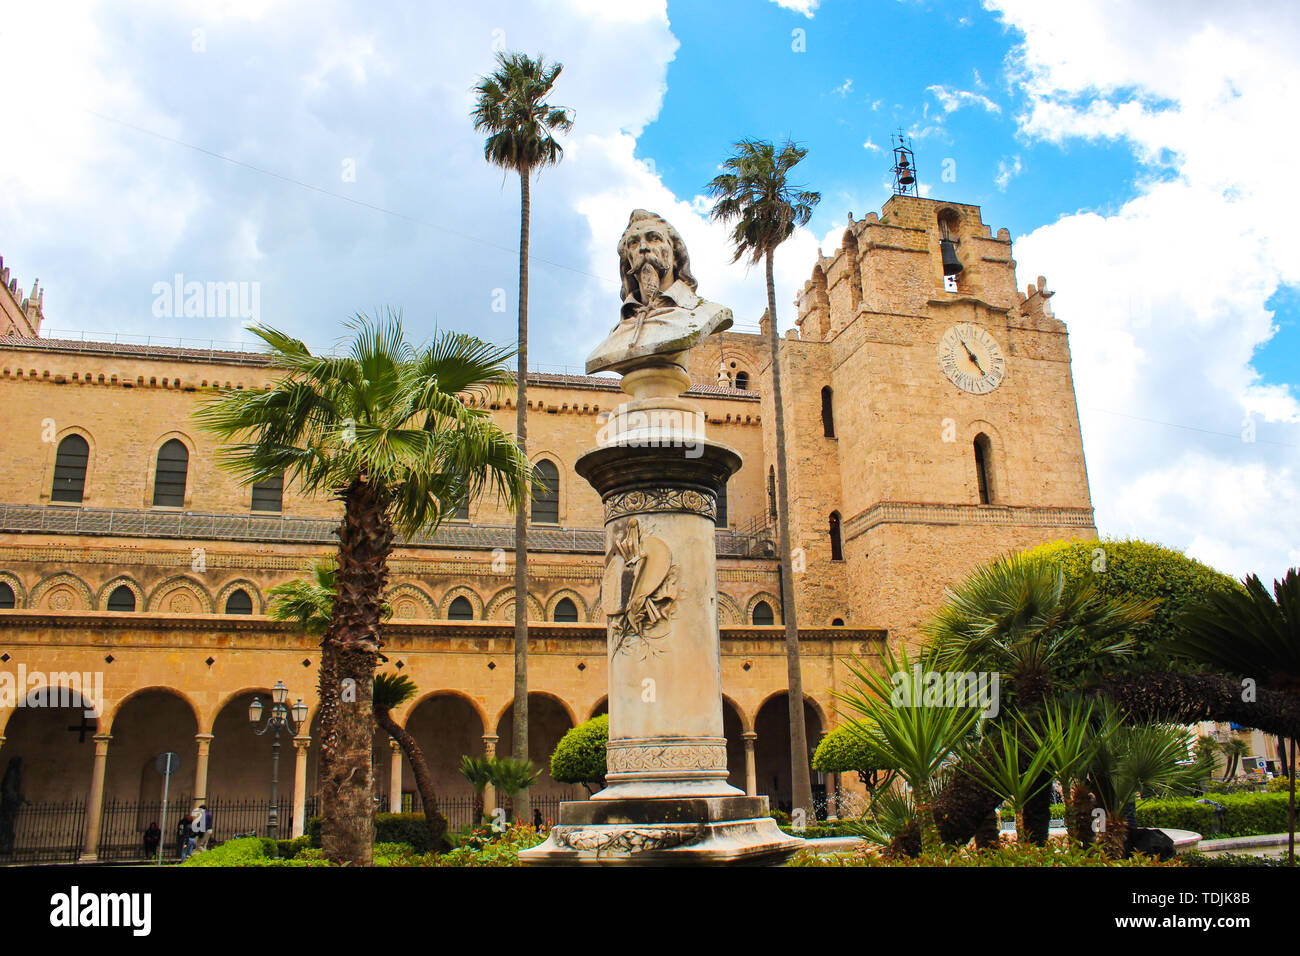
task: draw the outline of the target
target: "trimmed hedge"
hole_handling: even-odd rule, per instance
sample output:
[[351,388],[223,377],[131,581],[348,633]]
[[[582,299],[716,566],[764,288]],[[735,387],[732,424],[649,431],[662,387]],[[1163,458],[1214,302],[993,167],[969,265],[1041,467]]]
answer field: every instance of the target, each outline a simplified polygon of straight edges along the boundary
[[1082,849],[1053,844],[1044,847],[1006,842],[1000,847],[987,850],[945,847],[931,854],[923,854],[917,857],[890,857],[883,854],[858,851],[848,854],[820,854],[808,849],[801,850],[785,865],[799,867],[1176,867],[1182,865],[1178,857],[1166,862],[1136,854],[1128,859],[1109,859],[1096,847]]
[[[408,813],[377,813],[375,817],[375,843],[400,843],[408,845],[417,853],[425,853],[442,848],[430,848],[429,843],[429,835],[424,814]],[[321,818],[317,816],[308,820],[304,830],[312,848],[321,848]]]
[[555,780],[561,782],[604,786],[606,770],[606,749],[608,741],[608,715],[604,714],[591,719],[567,731],[555,748],[550,760],[550,773]]
[[1224,807],[1222,830],[1218,829],[1218,817],[1214,807],[1190,797],[1165,798],[1139,801],[1137,805],[1138,825],[1145,827],[1165,827],[1195,831],[1207,838],[1249,836],[1286,832],[1288,828],[1288,796],[1284,793],[1236,793],[1213,795],[1207,798]]
[[1138,539],[1126,540],[1104,539],[1096,541],[1059,540],[1035,547],[1026,553],[1050,557],[1062,567],[1068,583],[1088,583],[1103,595],[1114,597],[1160,598],[1160,604],[1150,619],[1132,629],[1131,634],[1137,645],[1135,654],[1118,666],[1123,671],[1139,669],[1168,660],[1159,644],[1178,633],[1175,621],[1179,614],[1212,593],[1230,591],[1241,587],[1234,579],[1172,549]]

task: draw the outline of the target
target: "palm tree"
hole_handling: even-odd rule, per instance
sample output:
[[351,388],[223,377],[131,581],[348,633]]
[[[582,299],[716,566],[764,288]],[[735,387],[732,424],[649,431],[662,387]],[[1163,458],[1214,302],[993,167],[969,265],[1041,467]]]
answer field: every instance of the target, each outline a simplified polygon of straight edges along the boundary
[[516,821],[528,822],[528,803],[519,801],[519,796],[526,793],[543,771],[534,766],[531,760],[507,757],[501,757],[491,762],[489,779],[498,792],[505,795],[511,802]]
[[436,852],[443,848],[448,825],[445,816],[439,811],[432,777],[422,750],[410,732],[392,719],[390,711],[415,698],[418,692],[417,685],[407,676],[394,674],[375,674],[372,695],[376,724],[398,743],[409,763],[420,795],[429,836],[429,850]]
[[[912,665],[904,649],[898,659],[886,648],[883,673],[857,660],[846,665],[857,685],[835,696],[860,717],[847,718],[861,736],[865,748],[876,766],[892,768],[909,784],[913,794],[922,852],[938,850],[940,839],[933,807],[933,797],[936,786],[954,751],[976,728],[980,714],[974,708],[918,705],[923,696],[923,685],[916,684]],[[907,702],[895,706],[893,694],[901,690]]]
[[769,344],[771,356],[778,485],[777,510],[782,576],[782,613],[785,630],[788,676],[788,697],[794,807],[813,814],[810,771],[807,747],[793,577],[792,549],[789,526],[789,484],[773,266],[775,250],[799,227],[808,223],[821,194],[790,185],[788,178],[793,168],[807,155],[807,149],[788,141],[778,150],[768,141],[745,139],[734,144],[734,152],[724,163],[725,172],[712,179],[705,189],[716,201],[710,214],[714,220],[734,225],[730,236],[734,247],[733,263],[747,256],[751,264],[765,263]]
[[[1126,632],[1155,612],[1156,601],[1101,596],[1091,585],[1070,586],[1062,570],[1048,558],[1030,553],[1017,553],[980,568],[958,586],[926,627],[938,669],[999,673],[1010,687],[1001,707],[1012,703],[1024,715],[1040,720],[1043,708],[1059,693],[1078,688],[1085,677],[1102,665],[1131,655],[1134,647]],[[1028,800],[1024,812],[1026,829],[1019,837],[1041,845],[1047,840],[1050,817],[1051,788],[1042,787]]]
[[[1300,698],[1300,571],[1292,567],[1281,580],[1275,580],[1272,596],[1256,575],[1250,575],[1244,582],[1244,589],[1211,596],[1201,606],[1190,608],[1180,619],[1184,632],[1172,642],[1172,650],[1183,657],[1220,669],[1235,677],[1250,678],[1261,687]],[[1288,865],[1295,866],[1295,814],[1296,736],[1291,733],[1289,758],[1286,762],[1290,773]]]
[[490,420],[488,412],[464,400],[508,386],[512,380],[504,363],[513,353],[466,335],[447,332],[418,349],[406,341],[400,316],[389,311],[382,320],[359,315],[349,326],[356,334],[344,355],[313,355],[301,341],[261,324],[251,330],[270,346],[271,366],[283,374],[269,389],[225,389],[196,410],[199,425],[225,441],[218,460],[244,484],[277,478],[296,483],[304,495],[329,495],[342,502],[336,577],[337,599],[323,637],[319,677],[322,784],[322,845],[328,858],[338,863],[371,864],[374,804],[371,766],[373,674],[380,646],[388,561],[396,536],[434,529],[462,498],[491,488],[513,508],[526,502],[530,468],[519,447]]
[[487,786],[492,783],[492,760],[486,757],[475,757],[464,754],[458,771],[471,785],[475,792],[475,824],[482,820],[485,812],[484,802],[484,792]]
[[1236,776],[1237,769],[1241,758],[1249,755],[1250,749],[1247,743],[1238,737],[1230,736],[1219,744],[1219,751],[1225,756],[1225,766],[1223,779],[1225,782]]
[[[521,193],[518,320],[518,355],[516,439],[521,452],[526,452],[527,434],[528,312],[528,268],[530,221],[530,182],[532,170],[559,163],[564,151],[553,134],[570,130],[573,124],[568,111],[545,102],[562,70],[562,63],[547,64],[541,55],[535,60],[522,54],[499,52],[496,72],[481,79],[475,90],[478,99],[472,114],[475,130],[487,134],[483,154],[489,163],[519,173]],[[528,751],[527,647],[528,511],[521,507],[515,514],[515,603],[514,620],[515,684],[513,737],[515,756],[526,759]],[[520,799],[526,814],[529,795],[524,791]]]

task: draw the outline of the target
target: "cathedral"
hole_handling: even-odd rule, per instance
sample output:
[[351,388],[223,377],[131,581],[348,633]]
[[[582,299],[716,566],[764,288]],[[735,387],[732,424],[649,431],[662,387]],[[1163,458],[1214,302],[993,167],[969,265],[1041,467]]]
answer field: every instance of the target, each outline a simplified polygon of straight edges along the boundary
[[[8,465],[0,475],[0,693],[0,763],[8,805],[37,821],[0,839],[0,856],[42,843],[75,860],[129,856],[165,791],[176,806],[267,804],[274,744],[250,724],[250,703],[276,692],[306,705],[302,725],[276,742],[282,834],[300,833],[314,801],[317,640],[266,617],[267,592],[331,551],[339,508],[276,480],[243,488],[216,464],[217,443],[193,423],[195,403],[217,388],[264,388],[276,373],[258,353],[44,338],[43,292],[22,290],[0,263],[0,394]],[[976,206],[895,194],[878,213],[849,218],[836,252],[819,255],[798,297],[796,325],[780,342],[794,576],[809,748],[841,721],[835,696],[846,678],[844,659],[875,657],[886,641],[915,643],[946,589],[983,562],[1045,541],[1096,538],[1065,324],[1053,315],[1045,280],[1018,287],[1009,231],[989,229]],[[433,534],[402,541],[392,556],[384,669],[409,676],[420,693],[393,715],[424,748],[441,800],[468,801],[474,792],[457,770],[462,756],[511,752],[514,602],[528,602],[530,756],[542,768],[563,733],[606,708],[606,625],[600,599],[604,544],[602,501],[573,468],[621,397],[616,377],[536,374],[528,377],[529,455],[545,487],[531,504],[528,594],[514,593],[513,517],[491,500],[472,501]],[[704,410],[711,435],[744,458],[719,502],[715,537],[729,783],[781,806],[792,799],[781,576],[776,543],[776,448],[766,316],[758,334],[720,331],[692,350],[688,398]],[[384,809],[410,808],[417,799],[412,772],[386,734],[375,735],[375,781]],[[582,791],[543,775],[532,793],[545,814]],[[489,408],[501,428],[513,432],[516,396],[502,393]],[[814,776],[815,793],[833,800],[858,782]]]

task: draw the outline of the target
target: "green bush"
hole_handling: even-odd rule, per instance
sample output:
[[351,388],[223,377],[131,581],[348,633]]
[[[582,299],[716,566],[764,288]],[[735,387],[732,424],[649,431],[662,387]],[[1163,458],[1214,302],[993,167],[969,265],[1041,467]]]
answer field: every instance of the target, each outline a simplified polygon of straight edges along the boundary
[[819,854],[807,849],[799,851],[786,865],[800,867],[1129,867],[1180,866],[1178,858],[1163,863],[1155,859],[1136,854],[1132,858],[1117,860],[1106,857],[1097,846],[1085,849],[1064,846],[1060,841],[1041,847],[1026,844],[1008,843],[994,849],[956,848],[944,846],[934,853],[913,857],[892,857],[860,850],[850,854]]
[[606,749],[608,741],[608,714],[595,717],[569,730],[558,743],[551,757],[550,768],[551,776],[558,782],[603,786],[606,772]]
[[1249,836],[1286,832],[1288,825],[1288,796],[1284,793],[1230,793],[1214,795],[1208,798],[1224,807],[1222,830],[1218,829],[1216,810],[1209,804],[1197,802],[1195,798],[1181,797],[1139,801],[1137,805],[1138,825],[1145,827],[1166,827],[1200,832],[1205,838]]
[[226,841],[219,846],[207,851],[196,853],[181,865],[188,867],[246,867],[327,865],[323,858],[305,859],[301,856],[293,859],[279,859],[275,856],[277,849],[276,840],[259,837],[246,837]]
[[276,856],[283,859],[290,859],[295,857],[303,850],[311,847],[310,836],[304,835],[288,840],[276,840]]
[[1240,587],[1233,579],[1177,551],[1146,541],[1105,539],[1097,541],[1058,540],[1033,548],[1029,553],[1045,555],[1059,561],[1068,583],[1089,583],[1104,595],[1118,597],[1159,598],[1160,604],[1150,619],[1134,628],[1131,634],[1137,645],[1136,654],[1121,667],[1126,670],[1152,666],[1168,661],[1160,644],[1178,632],[1174,620],[1186,608],[1199,602],[1210,593],[1228,591]]
[[[1289,777],[1279,776],[1270,779],[1267,783],[1267,792],[1273,793],[1276,792],[1288,793],[1291,784]],[[1300,790],[1300,781],[1297,781],[1297,789]]]
[[812,760],[812,768],[820,773],[850,772],[854,771],[865,774],[877,769],[869,755],[862,736],[851,723],[845,723],[826,734],[816,748]]
[[[418,853],[439,852],[446,847],[430,848],[429,843],[429,835],[424,815],[412,813],[378,813],[375,817],[375,843],[403,843],[411,846]],[[309,819],[305,827],[305,834],[312,848],[321,848],[321,818],[317,816]]]
[[1191,867],[1286,867],[1288,862],[1283,858],[1274,858],[1254,856],[1249,854],[1240,854],[1228,853],[1209,855],[1196,851],[1191,851],[1179,856],[1185,865]]

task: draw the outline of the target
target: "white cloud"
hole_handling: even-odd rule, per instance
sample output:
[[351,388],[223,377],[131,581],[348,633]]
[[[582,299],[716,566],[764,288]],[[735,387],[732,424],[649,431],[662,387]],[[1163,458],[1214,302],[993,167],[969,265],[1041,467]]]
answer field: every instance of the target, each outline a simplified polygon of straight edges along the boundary
[[843,98],[847,97],[848,93],[852,91],[853,82],[851,78],[846,78],[842,84],[834,89],[833,92],[839,95]]
[[876,144],[869,138],[863,143],[863,148],[870,152],[882,152],[881,147]]
[[[1024,0],[988,0],[1024,38],[1009,70],[1028,100],[1017,122],[1028,139],[1064,144],[1074,139],[1125,141],[1152,174],[1138,184],[1138,194],[1113,212],[1068,215],[1016,241],[1022,277],[1048,271],[1055,312],[1069,324],[1076,385],[1099,528],[1105,533],[1138,534],[1179,547],[1237,576],[1254,571],[1269,579],[1297,563],[1300,528],[1300,405],[1292,388],[1262,380],[1250,361],[1275,330],[1265,302],[1280,285],[1300,282],[1300,195],[1292,187],[1300,130],[1278,118],[1292,115],[1300,86],[1293,50],[1300,39],[1300,10],[1286,2],[1250,14],[1207,3],[1189,4],[1172,18],[1164,4],[1095,0],[1063,8]],[[1256,420],[1258,441],[1241,440],[1246,417]]]
[[937,98],[946,115],[967,106],[976,106],[993,113],[1001,113],[1001,108],[996,102],[981,94],[970,91],[949,88],[942,85],[932,85],[925,88]]
[[1019,154],[1012,157],[1009,163],[1006,157],[999,160],[997,174],[995,178],[995,183],[999,191],[1005,192],[1010,180],[1022,172],[1022,164]]
[[819,6],[821,0],[772,0],[783,8],[798,13],[800,13],[809,18],[813,18],[814,13]]

